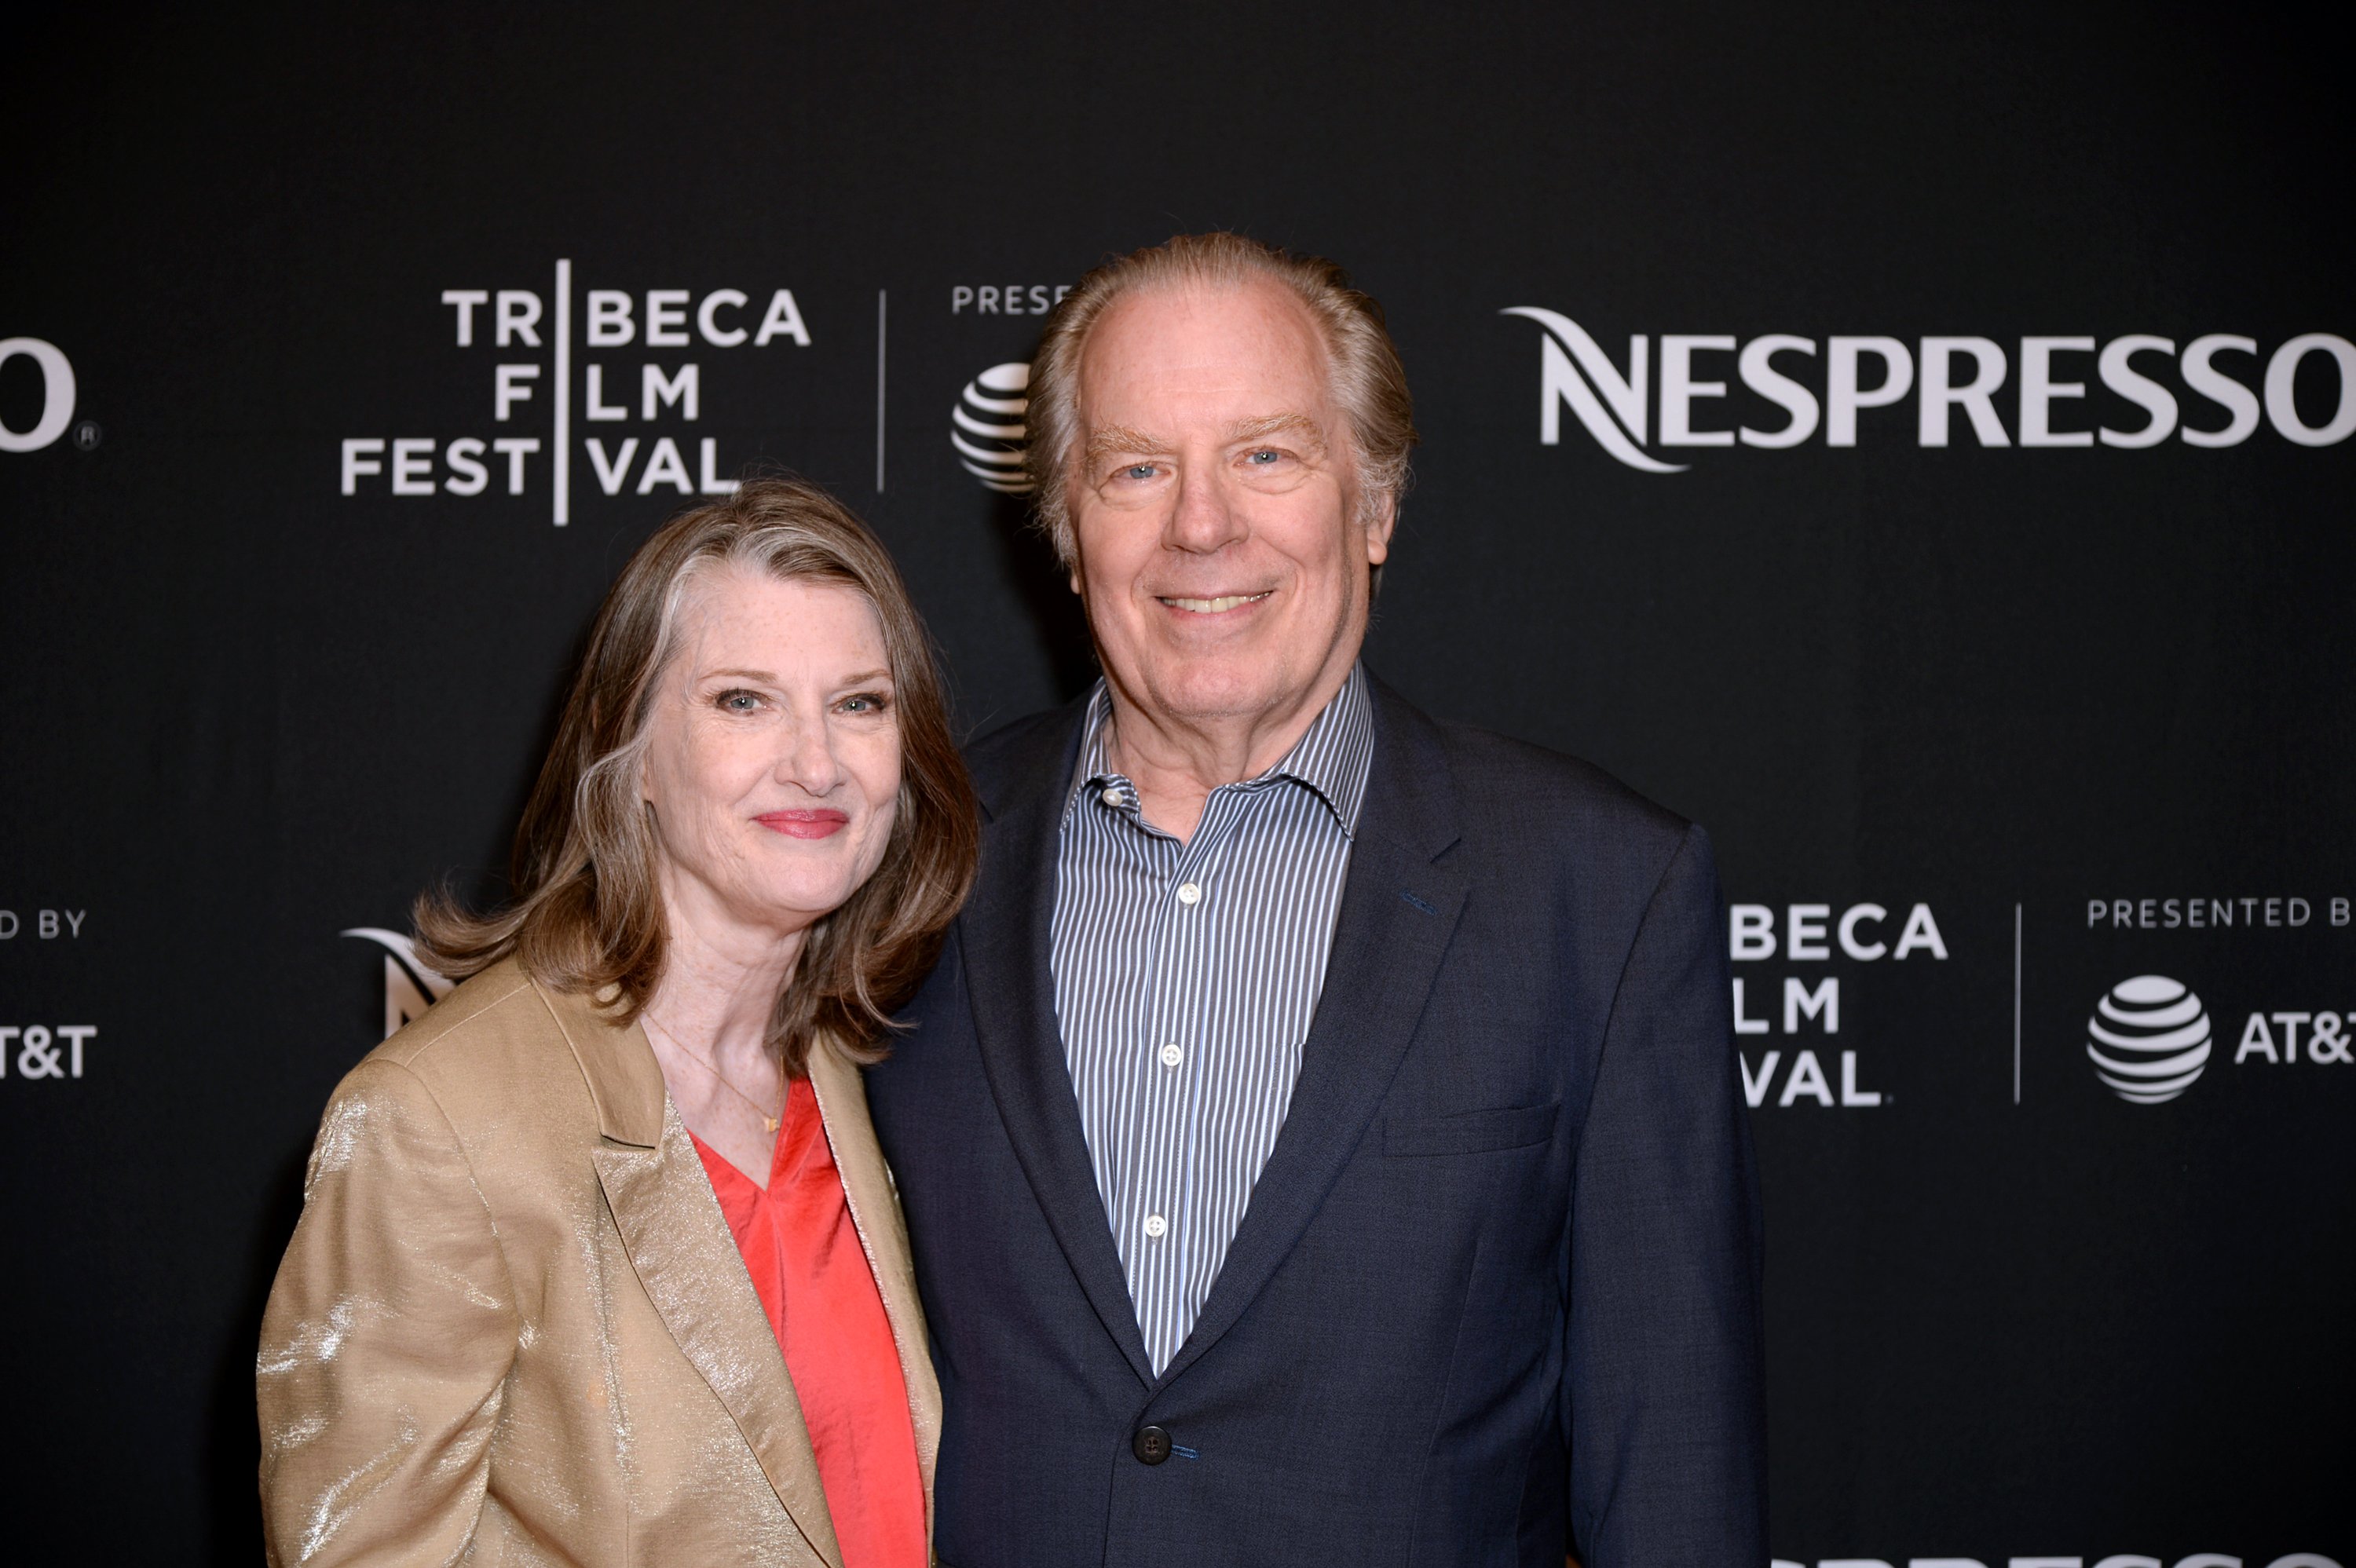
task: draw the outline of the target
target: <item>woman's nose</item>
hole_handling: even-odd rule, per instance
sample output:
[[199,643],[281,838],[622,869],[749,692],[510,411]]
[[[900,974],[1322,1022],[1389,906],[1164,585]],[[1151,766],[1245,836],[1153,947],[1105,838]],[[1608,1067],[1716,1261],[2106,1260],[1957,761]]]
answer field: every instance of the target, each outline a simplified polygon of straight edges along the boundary
[[821,716],[802,719],[792,725],[778,760],[778,779],[796,784],[813,796],[830,794],[841,777],[840,764],[834,750],[832,731]]

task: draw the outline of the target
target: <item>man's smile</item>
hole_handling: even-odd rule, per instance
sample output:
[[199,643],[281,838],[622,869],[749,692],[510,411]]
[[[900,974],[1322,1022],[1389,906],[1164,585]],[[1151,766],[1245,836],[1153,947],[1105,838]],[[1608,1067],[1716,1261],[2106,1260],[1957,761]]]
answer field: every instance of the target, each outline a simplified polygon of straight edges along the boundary
[[1171,596],[1158,596],[1159,602],[1174,609],[1198,614],[1219,614],[1227,613],[1244,605],[1259,603],[1271,595],[1273,589],[1254,593],[1226,595],[1211,598],[1195,598]]

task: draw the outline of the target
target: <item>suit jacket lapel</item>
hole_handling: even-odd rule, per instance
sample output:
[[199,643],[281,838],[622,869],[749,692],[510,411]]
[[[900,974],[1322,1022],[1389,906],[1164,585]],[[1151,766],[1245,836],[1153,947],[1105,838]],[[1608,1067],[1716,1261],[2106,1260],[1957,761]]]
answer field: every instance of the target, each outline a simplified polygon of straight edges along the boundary
[[1063,724],[1041,724],[1027,752],[1012,760],[998,788],[988,791],[993,813],[985,827],[982,874],[956,930],[984,1070],[1017,1155],[1050,1227],[1095,1312],[1142,1383],[1151,1383],[1151,1367],[1088,1153],[1056,1021],[1051,965],[1051,932],[1061,819],[1086,710],[1084,702],[1066,709]]
[[898,1352],[911,1414],[925,1492],[929,1539],[934,1481],[943,1409],[914,1275],[911,1251],[894,1182],[873,1129],[859,1070],[823,1040],[809,1052],[809,1075],[851,1214],[873,1273]]
[[1235,1323],[1293,1247],[1364,1136],[1416,1029],[1461,912],[1467,888],[1462,872],[1444,860],[1459,836],[1456,801],[1442,749],[1428,720],[1381,683],[1374,682],[1376,749],[1324,983],[1283,1127],[1250,1197],[1245,1217],[1189,1338],[1164,1372],[1164,1381],[1180,1375]]
[[669,1101],[650,1048],[637,1026],[618,1029],[585,999],[543,993],[579,1059],[597,1105],[605,1143],[592,1157],[632,1267],[669,1332],[733,1418],[792,1519],[816,1553],[833,1568],[843,1566],[805,1421],[774,1333],[739,1255],[699,1156]]

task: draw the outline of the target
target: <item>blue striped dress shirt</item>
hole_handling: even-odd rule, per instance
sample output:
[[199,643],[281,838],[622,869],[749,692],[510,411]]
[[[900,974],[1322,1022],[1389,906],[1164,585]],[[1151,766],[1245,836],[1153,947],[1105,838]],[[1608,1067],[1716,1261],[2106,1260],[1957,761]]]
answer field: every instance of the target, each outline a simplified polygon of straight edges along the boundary
[[1160,1373],[1184,1342],[1218,1273],[1287,1115],[1305,1039],[1319,1001],[1373,752],[1372,709],[1363,667],[1354,667],[1344,685],[1283,761],[1258,776],[1213,790],[1193,839],[1183,843],[1143,820],[1132,782],[1109,768],[1106,752],[1109,695],[1100,682],[1088,706],[1080,760],[1061,826],[1051,950],[1057,1019],[1087,1147],[1152,1367]]

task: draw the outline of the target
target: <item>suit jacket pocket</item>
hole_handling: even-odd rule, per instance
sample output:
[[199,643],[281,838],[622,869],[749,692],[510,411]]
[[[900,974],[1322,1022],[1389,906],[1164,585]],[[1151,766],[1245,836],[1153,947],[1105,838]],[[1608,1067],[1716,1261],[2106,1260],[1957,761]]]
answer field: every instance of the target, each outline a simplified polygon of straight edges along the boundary
[[1439,1117],[1387,1117],[1384,1125],[1383,1153],[1392,1157],[1425,1157],[1479,1153],[1509,1149],[1546,1142],[1552,1135],[1559,1107],[1559,1102],[1538,1105],[1485,1110]]

